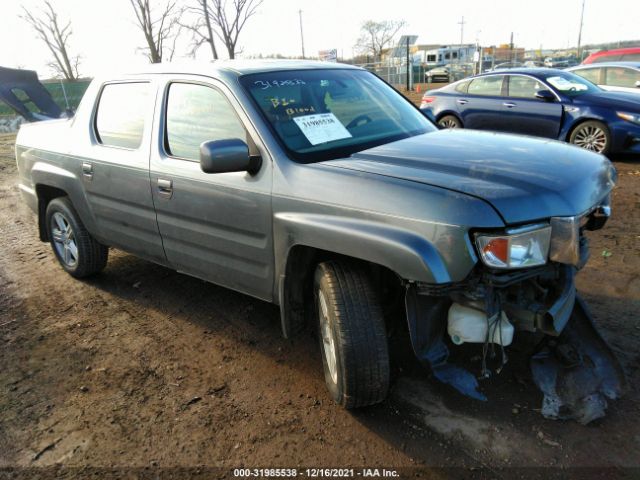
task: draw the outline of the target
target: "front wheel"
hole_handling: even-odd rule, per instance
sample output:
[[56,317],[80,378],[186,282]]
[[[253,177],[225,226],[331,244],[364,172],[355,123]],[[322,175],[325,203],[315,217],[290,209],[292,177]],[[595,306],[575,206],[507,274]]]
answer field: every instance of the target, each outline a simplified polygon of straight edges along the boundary
[[47,233],[55,255],[63,269],[74,277],[81,278],[89,276],[99,272],[105,268],[108,257],[108,248],[95,240],[86,229],[68,197],[59,197],[49,203],[46,210],[46,219]]
[[445,115],[437,122],[438,126],[442,129],[462,128],[462,124],[456,116],[452,115]]
[[314,280],[315,302],[319,325],[321,347],[326,384],[334,400],[347,408],[361,407],[378,403],[386,397],[389,388],[390,370],[386,330],[381,306],[379,300],[363,267],[344,262],[329,261],[319,264],[316,270]]
[[570,143],[588,150],[605,155],[609,153],[611,145],[611,136],[607,127],[604,123],[597,121],[587,121],[578,125],[572,132],[570,136]]

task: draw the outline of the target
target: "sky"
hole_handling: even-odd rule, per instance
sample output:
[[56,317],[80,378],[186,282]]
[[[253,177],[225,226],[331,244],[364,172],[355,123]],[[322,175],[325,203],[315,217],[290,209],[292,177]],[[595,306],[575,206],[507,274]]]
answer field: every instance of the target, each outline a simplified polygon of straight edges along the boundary
[[[265,0],[241,33],[239,44],[245,56],[263,54],[301,55],[299,9],[302,13],[305,49],[307,56],[317,55],[318,50],[337,48],[339,57],[352,57],[361,24],[368,20],[407,20],[407,26],[399,33],[418,35],[418,43],[435,44],[460,43],[460,20],[464,16],[464,42],[496,45],[509,42],[510,33],[514,31],[514,44],[527,48],[564,48],[577,44],[580,12],[582,0],[458,0],[451,2],[420,0],[385,1],[377,0]],[[115,69],[123,70],[148,61],[139,47],[144,45],[143,35],[135,23],[135,18],[129,0],[51,0],[61,19],[72,21],[73,34],[70,40],[71,54],[81,54],[81,75],[91,76]],[[49,68],[50,54],[28,24],[19,18],[22,7],[37,13],[42,6],[44,0],[0,0],[0,11],[4,20],[0,33],[0,66],[36,69],[42,79],[51,76]],[[637,0],[586,0],[582,44],[640,39],[640,5]],[[178,46],[175,60],[187,57],[189,37],[186,33]],[[208,60],[211,55],[204,47],[197,52],[197,59]],[[177,0],[186,5],[195,0]],[[218,40],[218,50],[223,52],[224,48]],[[167,0],[151,0],[162,5]]]

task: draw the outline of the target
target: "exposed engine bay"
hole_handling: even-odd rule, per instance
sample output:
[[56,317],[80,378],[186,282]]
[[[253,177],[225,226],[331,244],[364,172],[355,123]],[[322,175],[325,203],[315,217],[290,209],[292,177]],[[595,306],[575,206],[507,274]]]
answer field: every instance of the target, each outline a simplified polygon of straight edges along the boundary
[[[623,393],[626,383],[623,370],[611,349],[597,330],[584,302],[577,293],[574,280],[577,271],[586,264],[589,254],[585,230],[594,230],[602,227],[609,212],[600,207],[579,218],[551,223],[562,230],[552,241],[564,238],[563,246],[573,243],[574,247],[565,247],[559,259],[566,262],[553,261],[538,267],[508,271],[490,270],[480,266],[464,282],[442,286],[406,283],[405,303],[413,349],[419,360],[430,368],[437,379],[451,386],[463,394],[485,402],[488,398],[479,391],[479,381],[501,372],[508,359],[507,347],[520,332],[528,332],[537,337],[537,344],[531,353],[530,366],[534,383],[543,392],[542,415],[551,419],[574,419],[583,424],[604,416],[608,399],[616,399]],[[479,372],[472,372],[449,362],[449,349],[465,343],[478,344],[481,348],[482,364]]]

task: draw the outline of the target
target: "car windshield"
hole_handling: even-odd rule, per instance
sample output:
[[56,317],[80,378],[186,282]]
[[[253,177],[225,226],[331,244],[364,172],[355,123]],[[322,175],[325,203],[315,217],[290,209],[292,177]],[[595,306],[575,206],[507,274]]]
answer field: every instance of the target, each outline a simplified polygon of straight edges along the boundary
[[600,91],[601,89],[587,80],[577,75],[566,72],[561,73],[557,72],[546,76],[545,80],[556,89],[562,93],[570,97],[574,97],[588,93],[594,93]]
[[396,91],[374,75],[366,71],[345,69],[315,69],[311,70],[281,71],[246,75],[240,78],[241,83],[258,105],[265,118],[294,159],[306,162],[320,161],[347,156],[355,152],[401,139],[436,130],[434,125]]

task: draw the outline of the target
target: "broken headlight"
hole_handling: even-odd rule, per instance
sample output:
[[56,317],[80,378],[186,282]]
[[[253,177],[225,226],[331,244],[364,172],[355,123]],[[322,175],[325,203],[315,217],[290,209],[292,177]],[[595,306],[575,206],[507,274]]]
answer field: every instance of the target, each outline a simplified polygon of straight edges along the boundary
[[551,227],[547,225],[535,225],[516,229],[508,230],[504,235],[486,235],[480,234],[476,236],[476,244],[483,262],[491,268],[504,269],[511,269],[532,267],[545,264],[547,261],[551,236]]

